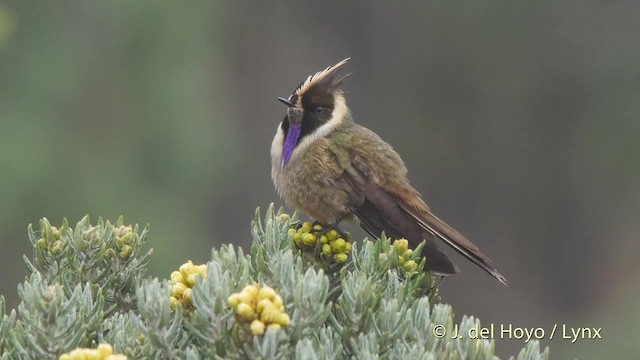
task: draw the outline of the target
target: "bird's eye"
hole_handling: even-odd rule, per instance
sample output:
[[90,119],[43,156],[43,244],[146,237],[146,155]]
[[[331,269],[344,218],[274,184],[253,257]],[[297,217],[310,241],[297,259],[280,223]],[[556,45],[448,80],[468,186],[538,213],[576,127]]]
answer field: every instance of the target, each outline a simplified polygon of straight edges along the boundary
[[315,107],[317,108],[313,108],[315,109],[313,110],[315,114],[319,114],[323,113],[324,109],[323,107]]

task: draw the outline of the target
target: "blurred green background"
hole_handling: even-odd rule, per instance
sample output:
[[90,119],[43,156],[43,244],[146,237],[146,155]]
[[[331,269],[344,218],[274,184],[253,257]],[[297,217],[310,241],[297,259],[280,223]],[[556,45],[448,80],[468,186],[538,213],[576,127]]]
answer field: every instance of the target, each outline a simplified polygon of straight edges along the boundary
[[[508,289],[472,266],[460,261],[464,273],[444,282],[441,293],[443,301],[453,304],[457,315],[474,314],[486,324],[544,328],[548,334],[555,323],[578,327],[603,327],[601,340],[544,340],[555,359],[640,359],[635,337],[640,319],[640,265],[635,261],[640,251],[640,49],[638,45],[640,1],[552,1],[504,2],[488,1],[324,2],[0,1],[0,290],[12,308],[17,306],[16,286],[27,273],[20,256],[31,253],[25,227],[45,216],[57,225],[65,216],[74,224],[86,213],[115,220],[122,213],[128,223],[152,224],[149,246],[155,249],[149,274],[163,278],[188,259],[205,263],[213,246],[228,242],[248,247],[250,223],[255,207],[280,202],[270,180],[269,146],[284,109],[275,96],[287,96],[306,76],[351,55],[347,70],[355,72],[345,84],[348,100],[357,121],[379,133],[402,154],[410,170],[410,178],[436,212],[480,245],[510,282]],[[497,340],[498,355],[511,355],[522,346],[523,340]]]

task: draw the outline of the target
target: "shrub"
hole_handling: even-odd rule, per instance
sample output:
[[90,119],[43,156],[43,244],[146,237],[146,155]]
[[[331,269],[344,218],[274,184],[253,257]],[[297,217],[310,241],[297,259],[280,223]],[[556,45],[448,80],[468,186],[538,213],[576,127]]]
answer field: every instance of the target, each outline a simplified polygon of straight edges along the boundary
[[[437,293],[438,282],[424,270],[425,260],[419,257],[420,249],[406,249],[406,242],[382,238],[375,241],[365,240],[352,244],[346,235],[326,232],[322,227],[299,223],[296,218],[275,210],[271,205],[262,221],[258,210],[252,224],[253,243],[249,255],[231,244],[212,250],[211,260],[205,265],[197,266],[188,262],[165,281],[144,275],[151,252],[142,250],[149,229],[124,224],[122,217],[113,223],[99,219],[94,226],[86,216],[72,229],[65,219],[59,229],[41,219],[39,232],[29,227],[29,237],[34,249],[33,259],[23,258],[31,275],[17,288],[20,301],[17,311],[6,312],[4,299],[0,296],[0,359],[69,359],[78,354],[97,354],[105,349],[132,359],[272,359],[287,358],[310,359],[495,359],[493,340],[437,338],[433,329],[439,325],[450,332],[454,325],[451,306],[440,303]],[[517,356],[518,360],[548,359],[548,348],[541,353],[538,341],[530,341]],[[478,319],[464,316],[459,326],[461,333],[480,324]]]

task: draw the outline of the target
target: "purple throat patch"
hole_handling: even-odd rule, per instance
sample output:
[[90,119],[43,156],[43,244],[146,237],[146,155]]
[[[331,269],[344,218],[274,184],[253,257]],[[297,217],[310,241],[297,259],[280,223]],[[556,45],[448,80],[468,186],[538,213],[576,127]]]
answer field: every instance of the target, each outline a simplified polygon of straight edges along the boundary
[[281,169],[285,167],[289,161],[301,135],[301,124],[296,124],[294,123],[289,126],[286,136],[281,157]]

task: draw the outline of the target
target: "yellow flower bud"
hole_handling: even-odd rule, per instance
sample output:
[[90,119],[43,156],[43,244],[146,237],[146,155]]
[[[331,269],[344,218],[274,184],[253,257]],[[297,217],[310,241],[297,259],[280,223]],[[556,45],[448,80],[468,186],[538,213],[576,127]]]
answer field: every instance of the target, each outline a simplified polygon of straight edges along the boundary
[[348,255],[344,253],[339,253],[334,256],[334,260],[335,258],[336,262],[341,263],[343,264],[347,262],[348,258]]
[[266,299],[273,300],[277,295],[274,289],[268,286],[263,286],[259,291],[257,298],[259,300]]
[[71,354],[66,353],[64,354],[62,354],[59,358],[59,360],[73,360],[71,356],[69,355]]
[[289,317],[286,313],[280,312],[274,322],[282,326],[288,326],[290,322],[290,318]]
[[301,229],[303,233],[306,233],[311,231],[313,225],[312,223],[307,221],[303,223]]
[[87,360],[100,360],[101,358],[99,351],[95,349],[85,349],[84,355],[84,359]]
[[408,240],[401,238],[402,239],[395,240],[393,244],[397,249],[399,254],[401,254],[408,249]]
[[263,311],[260,316],[260,320],[265,323],[271,323],[275,322],[278,317],[278,314],[280,314],[272,303],[270,303]]
[[111,345],[109,344],[103,343],[105,344],[100,344],[97,349],[101,357],[105,357],[112,354],[113,353],[113,349]]
[[48,244],[46,240],[42,238],[40,238],[36,243],[39,248],[43,250],[46,250],[48,248]]
[[345,245],[344,249],[344,253],[348,254],[348,252],[349,254],[352,248],[352,246],[350,242],[346,242]]
[[316,237],[314,234],[310,233],[306,233],[302,234],[302,241],[305,245],[309,246],[314,245],[316,241]]
[[192,289],[188,288],[186,288],[182,296],[183,302],[187,304],[191,304],[192,302]]
[[207,264],[204,264],[196,266],[196,272],[201,275],[202,275],[205,279],[207,274],[208,268]]
[[243,288],[242,292],[245,293],[254,299],[257,297],[259,289],[259,285],[256,283],[252,284],[254,285],[249,285],[244,288]]
[[250,294],[252,293],[248,292],[243,292],[245,291],[239,293],[240,304],[241,303],[242,303],[250,305],[255,303],[255,297]]
[[332,245],[332,251],[335,253],[342,253],[344,250],[346,242],[345,241],[343,238],[339,238],[335,240]]
[[61,236],[60,232],[58,228],[54,226],[51,226],[52,234],[54,239],[59,240]]
[[259,314],[260,313],[264,312],[265,309],[271,306],[273,306],[272,302],[268,299],[263,299],[259,301],[256,306],[256,310]]
[[278,295],[276,295],[272,301],[274,306],[280,311],[283,311],[284,307],[283,301],[281,297]]
[[259,320],[253,320],[250,326],[250,329],[251,333],[255,336],[261,335],[264,333],[265,329],[265,324]]
[[234,308],[239,304],[241,303],[241,299],[242,295],[241,293],[235,293],[230,296],[229,297],[227,301],[230,307]]
[[120,257],[125,260],[127,260],[128,259],[130,255],[132,250],[131,246],[127,245],[124,245],[120,253]]
[[171,274],[170,278],[172,283],[179,283],[184,281],[184,278],[182,274],[178,271],[173,271]]
[[406,271],[411,272],[416,271],[418,265],[417,264],[414,260],[408,260],[403,266]]
[[175,283],[171,288],[171,295],[178,298],[181,297],[184,292],[187,288],[187,286],[183,283]]
[[175,309],[179,303],[179,302],[174,296],[170,297],[169,306],[170,304],[171,309],[175,310]]
[[405,261],[406,260],[402,257],[400,257],[398,258],[399,262],[400,265],[404,265]]
[[402,257],[406,260],[410,258],[413,253],[413,250],[411,249],[407,249],[403,254],[402,252]]
[[329,241],[336,240],[338,236],[338,232],[334,229],[331,229],[325,234],[327,237]]
[[281,329],[281,326],[280,325],[276,323],[273,323],[268,325],[268,329],[276,331]]
[[201,276],[202,275],[200,275],[196,273],[192,273],[187,276],[186,283],[191,287],[193,287],[196,283],[196,279]]
[[332,255],[330,254],[332,253],[331,246],[329,244],[324,244],[322,247],[322,254],[326,256]]
[[291,227],[288,231],[288,235],[292,237],[296,234],[296,230],[292,228]]
[[317,224],[315,225],[313,225],[312,230],[317,231],[321,231],[323,229],[322,226],[323,225]]
[[253,309],[250,305],[244,303],[240,303],[236,308],[236,313],[241,317],[247,320],[251,320],[255,319],[257,315]]
[[193,263],[190,259],[188,262],[184,264],[179,267],[179,270],[185,278],[190,274],[193,273],[195,268]]
[[55,254],[59,254],[63,249],[63,242],[59,240],[56,240],[51,248],[51,253]]
[[327,235],[321,235],[319,241],[322,244],[327,244],[328,240],[329,239],[325,236]]

